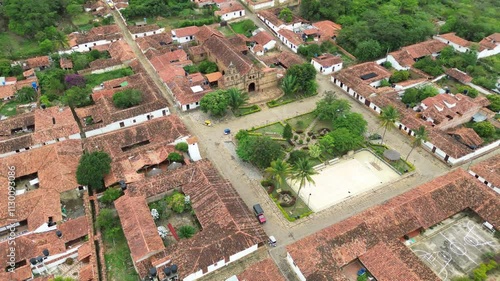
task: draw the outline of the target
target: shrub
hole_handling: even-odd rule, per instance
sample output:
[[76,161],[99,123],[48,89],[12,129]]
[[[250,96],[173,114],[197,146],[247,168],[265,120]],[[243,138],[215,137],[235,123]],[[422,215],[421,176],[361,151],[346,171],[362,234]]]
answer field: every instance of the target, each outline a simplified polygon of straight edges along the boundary
[[183,152],[187,152],[188,150],[188,144],[185,142],[180,142],[175,145],[175,149],[176,149]]
[[160,217],[160,218],[164,215],[167,208],[167,204],[166,200],[159,200],[148,205],[150,210],[155,209],[157,210]]
[[132,107],[141,103],[142,99],[142,93],[139,91],[135,89],[126,89],[126,90],[118,92],[113,95],[113,102],[115,106],[119,108],[124,109]]
[[480,137],[485,138],[491,137],[495,134],[496,130],[496,128],[492,124],[487,121],[483,121],[483,122],[474,123],[472,126],[472,127],[474,130]]
[[303,144],[303,140],[301,139],[297,142],[299,142],[299,144]]
[[391,68],[392,67],[392,63],[388,61],[384,61],[386,62],[382,63],[382,66],[387,69]]
[[296,196],[293,195],[291,191],[288,191],[284,190],[283,192],[282,190],[280,194],[286,194],[290,196],[292,198],[290,202],[281,202],[279,205],[282,207],[290,207],[294,205],[295,205],[297,199]]
[[298,162],[298,160],[307,158],[309,155],[309,153],[303,150],[295,150],[290,153],[290,154],[288,162],[293,165],[294,164]]
[[178,162],[178,163],[183,161],[184,160],[182,155],[176,152],[172,152],[168,155],[167,160],[169,160],[171,162]]
[[265,179],[261,181],[261,185],[264,187],[272,186],[273,184],[272,180],[268,179]]
[[439,76],[439,75],[444,73],[444,71],[437,61],[433,60],[429,57],[425,57],[414,64],[414,67],[423,71],[433,76]]
[[65,262],[67,265],[73,265],[74,263],[74,259],[72,258],[67,258]]
[[467,93],[466,95],[472,98],[476,98],[478,95],[478,91],[475,89],[469,86],[459,86],[457,90],[458,92],[463,94]]
[[84,87],[85,85],[85,77],[81,75],[77,74],[67,74],[64,79],[65,83],[68,87],[69,88],[76,86],[79,87]]
[[122,192],[120,188],[109,188],[105,191],[104,191],[103,195],[100,199],[101,202],[106,204],[110,203],[114,201],[120,197]]
[[36,96],[37,94],[35,90],[31,87],[23,87],[15,93],[16,101],[17,101],[21,103],[26,103],[31,102],[36,100]]
[[310,137],[307,137],[306,141],[308,142],[312,139]]
[[167,205],[175,212],[178,213],[183,213],[186,208],[186,202],[184,194],[183,194],[179,192],[176,192],[166,198]]
[[391,84],[387,79],[386,81],[385,79],[381,81],[380,86],[381,87],[390,87],[391,85]]
[[196,233],[196,229],[192,226],[188,225],[184,225],[179,228],[178,234],[180,238],[182,238],[186,239],[190,238]]
[[293,138],[295,140],[296,140],[300,137],[298,135],[294,135]]
[[390,83],[396,83],[408,80],[410,76],[410,75],[409,71],[403,70],[399,71],[397,71],[393,73],[389,80]]

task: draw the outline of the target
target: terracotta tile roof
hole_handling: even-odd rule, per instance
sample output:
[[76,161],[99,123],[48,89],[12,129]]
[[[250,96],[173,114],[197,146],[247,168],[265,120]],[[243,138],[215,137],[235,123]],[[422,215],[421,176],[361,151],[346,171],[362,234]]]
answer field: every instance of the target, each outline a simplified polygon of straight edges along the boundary
[[172,256],[172,263],[179,265],[179,276],[186,276],[201,269],[205,269],[209,266],[224,258],[228,258],[236,253],[265,241],[266,237],[264,232],[249,209],[229,182],[223,179],[209,161],[201,160],[167,173],[154,177],[160,182],[157,190],[152,186],[145,186],[144,184],[130,185],[127,191],[131,194],[146,192],[150,196],[157,192],[164,192],[176,188],[181,188],[184,193],[190,196],[193,209],[203,229],[190,239],[180,241],[171,247],[136,265],[140,276],[144,276],[151,266],[153,260],[158,260],[167,256]]
[[[332,75],[332,76],[336,78],[355,91],[360,95],[366,98],[375,92],[375,88],[369,85],[371,83],[375,81],[379,81],[390,77],[392,74],[383,67],[379,65],[375,62],[368,62],[359,64],[340,71]],[[372,77],[363,80],[361,77],[365,75],[371,75]]]
[[267,259],[257,262],[251,265],[247,268],[242,273],[238,274],[238,280],[243,281],[263,280],[276,281],[284,281],[286,280],[279,270],[275,263],[271,258],[267,258]]
[[431,118],[436,125],[443,122],[447,122],[448,119],[462,116],[470,113],[474,114],[478,112],[483,106],[482,104],[477,102],[471,98],[462,94],[450,95],[452,94],[438,94],[438,95],[424,99],[421,103],[422,115],[427,118]]
[[243,75],[249,72],[253,68],[253,64],[248,57],[245,56],[235,49],[231,43],[227,39],[216,36],[212,36],[203,43],[203,46],[208,53],[212,54],[224,67],[224,68],[228,68],[231,64],[234,65],[240,74]]
[[36,57],[27,59],[26,62],[28,68],[46,67],[50,65],[50,61],[48,56],[39,56],[41,57]]
[[192,55],[200,55],[206,53],[203,47],[199,45],[195,46],[193,46],[188,48],[188,53]]
[[92,281],[94,277],[94,268],[92,264],[86,264],[79,269],[78,280],[81,281]]
[[144,52],[149,49],[159,49],[166,48],[168,44],[170,44],[173,42],[171,37],[171,33],[169,32],[164,32],[162,33],[153,35],[139,38],[136,39],[136,41],[142,51]]
[[397,62],[403,66],[412,66],[415,62],[416,59],[434,54],[434,53],[438,53],[448,45],[436,39],[430,40],[411,45],[404,47],[399,51],[388,53],[396,59]]
[[60,108],[55,106],[44,109],[39,109],[35,110],[35,132],[33,136],[34,143],[41,143],[53,140],[57,138],[68,137],[71,135],[80,133],[78,126],[73,116],[69,107]]
[[491,35],[486,37],[479,42],[480,46],[480,51],[484,50],[485,49],[489,49],[491,50],[496,48],[500,43],[500,33],[495,33]]
[[194,85],[199,85],[205,82],[206,80],[204,76],[199,72],[195,72],[197,73],[190,74],[186,77],[191,84]]
[[[287,250],[307,280],[318,280],[312,277],[323,276],[322,280],[347,280],[340,269],[358,257],[377,280],[420,280],[424,281],[441,280],[422,261],[398,240],[404,235],[420,228],[427,228],[469,207],[485,220],[489,221],[497,228],[500,224],[500,209],[491,206],[500,205],[500,198],[489,188],[475,179],[461,168],[437,178],[401,195],[395,197],[382,204],[369,209],[300,240],[288,246]],[[400,279],[403,273],[405,278]]]
[[0,99],[9,98],[7,97],[12,97],[15,95],[16,91],[16,85],[3,85],[5,86],[0,85]]
[[205,74],[205,76],[209,83],[217,81],[221,78],[222,78],[222,73],[220,72],[213,72],[215,73]]
[[453,136],[460,142],[470,147],[479,147],[483,142],[483,140],[477,134],[473,129],[469,128],[461,127],[462,128],[455,129],[448,132],[449,134]]
[[297,23],[304,23],[308,21],[294,14],[293,13],[293,17],[290,22],[286,22],[282,20],[279,18],[279,14],[281,10],[281,8],[273,8],[275,9],[270,9],[258,11],[257,14],[263,17],[273,24],[274,26],[278,27],[282,25],[293,25]]
[[393,56],[396,61],[402,66],[404,67],[408,67],[412,66],[415,62],[415,61],[411,55],[405,50],[401,50],[397,51],[389,53],[389,55]]
[[91,70],[97,70],[104,69],[110,67],[121,65],[123,63],[117,58],[112,58],[108,59],[98,59],[94,61],[92,61],[89,65]]
[[188,27],[180,28],[172,30],[172,33],[176,35],[177,38],[191,36],[193,36],[198,33],[199,29],[200,31],[199,27],[195,26],[190,26]]
[[144,33],[154,31],[161,29],[157,24],[150,24],[146,25],[139,26],[133,25],[128,25],[127,27],[132,34]]
[[277,58],[278,62],[284,66],[286,68],[288,68],[292,66],[292,65],[299,64],[303,63],[303,59],[298,55],[287,50],[280,53],[280,54]]
[[28,77],[35,75],[35,73],[34,69],[30,69],[28,70],[27,70],[23,72],[23,76],[27,78]]
[[334,65],[342,63],[342,61],[341,57],[332,55],[333,54],[324,54],[322,55],[317,57],[313,57],[312,59],[324,67],[330,67]]
[[443,38],[443,39],[455,44],[460,45],[458,46],[468,47],[472,44],[471,42],[460,37],[455,34],[457,33],[452,32],[451,33],[441,34],[442,35],[437,35],[437,37]]
[[[69,38],[70,42],[70,46],[75,46],[79,44],[82,44],[94,42],[101,40],[105,40],[112,41],[120,39],[122,37],[120,31],[119,27],[116,25],[109,25],[105,26],[94,27],[85,34],[75,33],[70,34]],[[98,46],[93,47],[95,50]]]
[[278,31],[278,34],[282,35],[285,38],[290,42],[296,46],[302,45],[304,43],[301,37],[296,33],[290,30],[286,29],[282,29]]
[[[5,270],[0,273],[0,279],[2,280],[15,281],[34,280],[33,278],[32,280],[33,275],[32,273],[31,266],[28,264],[25,265],[17,268],[12,272],[6,272]],[[9,254],[6,250],[5,255]],[[8,268],[10,267],[5,267]]]
[[[203,85],[200,83],[196,84],[192,82],[190,82],[185,78],[176,78],[172,80],[174,81],[169,82],[168,85],[172,91],[175,99],[183,105],[191,104],[192,103],[199,102],[203,96],[207,94],[211,90],[208,85]],[[199,86],[203,89],[196,92],[190,87]]]
[[449,76],[453,78],[462,83],[466,84],[472,82],[473,78],[466,73],[456,68],[448,68],[445,73]]
[[78,248],[78,261],[81,261],[88,257],[92,254],[92,248],[90,244],[92,242],[86,242]]
[[224,37],[224,35],[219,31],[209,26],[204,25],[204,26],[199,27],[199,28],[195,36],[200,45],[208,39],[213,36],[217,36]]
[[320,34],[319,33],[319,29],[315,28],[309,28],[311,29],[307,29],[303,31],[304,34],[309,36],[310,35]]
[[319,30],[322,37],[332,38],[333,36],[337,36],[341,29],[341,25],[328,20],[324,20],[326,21],[321,21],[311,24]]
[[72,69],[73,67],[73,61],[72,63],[71,59],[65,58],[61,58],[60,61],[60,67],[64,69]]
[[500,154],[497,154],[489,159],[476,164],[471,167],[471,170],[495,186],[500,188]]
[[109,50],[108,50],[112,58],[118,59],[123,62],[128,61],[135,59],[135,55],[133,51],[129,45],[124,41],[126,40],[120,40],[110,44]]
[[273,40],[275,39],[266,31],[262,31],[258,33],[249,39],[263,46]]
[[219,16],[223,16],[225,14],[239,11],[244,10],[244,7],[242,5],[235,1],[229,1],[231,2],[226,2],[222,4],[220,10],[215,12],[215,15]]
[[97,35],[116,34],[122,32],[118,26],[119,25],[111,24],[113,25],[109,25],[94,27],[88,31],[88,35]]
[[238,34],[229,38],[228,37],[229,42],[234,46],[234,48],[240,52],[243,52],[248,51],[248,48],[246,44],[248,42],[248,38],[240,34]]
[[120,219],[121,224],[130,249],[133,262],[136,263],[165,248],[162,240],[158,233],[157,228],[152,217],[145,197],[141,196],[135,197],[124,195],[113,202]]

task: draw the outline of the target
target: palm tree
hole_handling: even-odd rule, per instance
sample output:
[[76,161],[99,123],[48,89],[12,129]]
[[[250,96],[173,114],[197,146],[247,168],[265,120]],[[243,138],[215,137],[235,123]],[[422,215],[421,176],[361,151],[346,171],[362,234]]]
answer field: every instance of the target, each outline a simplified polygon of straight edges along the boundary
[[428,141],[429,139],[428,131],[426,130],[425,126],[421,125],[418,129],[414,130],[415,136],[414,140],[412,142],[412,147],[405,160],[406,162],[414,149],[415,148],[418,146],[419,146],[424,142]]
[[[297,194],[297,198],[298,196],[299,198],[301,189],[306,185],[306,183],[312,184],[314,185],[315,183],[311,176],[317,174],[312,165],[307,159],[303,158],[298,160],[293,168],[292,173],[292,180],[293,180],[299,183],[299,188]],[[296,203],[292,211],[293,213],[293,210],[294,212],[297,205]]]
[[229,106],[231,107],[233,111],[237,110],[239,107],[246,103],[249,98],[247,93],[243,93],[239,90],[235,88],[231,88],[226,91],[226,93],[227,97]]
[[281,159],[277,159],[277,160],[271,162],[271,166],[265,169],[265,170],[275,182],[278,187],[282,185],[290,175],[292,171],[292,168],[290,164],[285,161]]
[[283,79],[281,83],[281,87],[285,95],[290,95],[296,93],[298,89],[298,85],[296,77],[293,75],[286,75]]
[[321,162],[321,155],[322,151],[320,145],[318,144],[311,144],[308,146],[309,150],[309,156],[312,158],[319,159]]
[[399,121],[400,116],[398,111],[391,105],[384,108],[379,116],[379,118],[382,122],[382,127],[384,127],[384,132],[382,138],[382,144],[384,141],[385,135],[387,130],[389,129],[389,130],[393,127],[395,122]]

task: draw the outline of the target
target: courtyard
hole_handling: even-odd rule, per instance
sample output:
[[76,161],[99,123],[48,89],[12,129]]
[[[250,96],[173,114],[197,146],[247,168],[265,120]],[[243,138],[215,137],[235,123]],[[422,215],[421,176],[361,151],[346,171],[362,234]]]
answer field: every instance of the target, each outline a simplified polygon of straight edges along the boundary
[[462,214],[458,214],[453,218],[448,219],[436,227],[427,230],[422,234],[415,238],[416,242],[410,246],[413,252],[444,281],[451,280],[456,277],[466,275],[479,266],[483,261],[483,256],[488,253],[496,253],[500,251],[500,244],[498,240],[494,238],[492,233],[475,220]]
[[[354,154],[350,159],[341,159],[334,164],[321,167],[317,170],[318,174],[311,176],[315,182],[315,185],[307,185],[301,189],[300,196],[304,202],[307,202],[309,208],[315,212],[323,210],[354,196],[367,192],[374,188],[392,181],[398,178],[399,174],[369,151],[364,150]],[[294,183],[290,183],[296,193],[298,190],[298,185]]]

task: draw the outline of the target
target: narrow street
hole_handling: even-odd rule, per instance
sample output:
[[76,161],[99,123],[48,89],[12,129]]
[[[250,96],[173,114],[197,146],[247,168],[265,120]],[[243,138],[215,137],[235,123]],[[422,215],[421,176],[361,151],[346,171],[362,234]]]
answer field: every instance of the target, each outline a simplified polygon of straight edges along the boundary
[[[285,220],[280,211],[268,196],[264,189],[260,186],[261,174],[255,167],[239,160],[234,151],[234,144],[231,138],[223,134],[224,128],[229,128],[234,135],[239,130],[260,126],[289,118],[312,111],[327,90],[336,92],[339,98],[348,100],[352,106],[352,111],[363,114],[368,123],[369,133],[382,132],[377,117],[364,106],[356,102],[329,81],[330,76],[318,76],[319,94],[315,96],[296,102],[270,109],[264,106],[262,111],[248,116],[237,118],[231,115],[219,120],[212,120],[212,127],[203,126],[204,120],[212,118],[198,110],[183,113],[174,104],[172,97],[152,66],[135,43],[117,11],[113,11],[115,21],[122,30],[125,39],[136,55],[139,61],[161,91],[163,95],[171,104],[170,109],[172,113],[179,115],[190,132],[198,138],[202,156],[209,159],[217,168],[224,178],[228,179],[251,210],[252,204],[259,203],[263,206],[268,221],[263,227],[268,235],[274,235],[278,241],[278,247],[269,250],[272,257],[289,280],[296,280],[294,274],[290,272],[285,259],[286,255],[285,246],[293,242],[358,213],[370,207],[381,203],[449,171],[450,168],[419,147],[411,154],[409,161],[416,166],[416,171],[389,184],[343,202],[328,209],[292,223]],[[395,129],[387,132],[385,142],[389,147],[398,150],[404,158],[411,148],[410,139]],[[247,17],[253,19],[258,26],[264,26],[254,14],[247,11]]]

